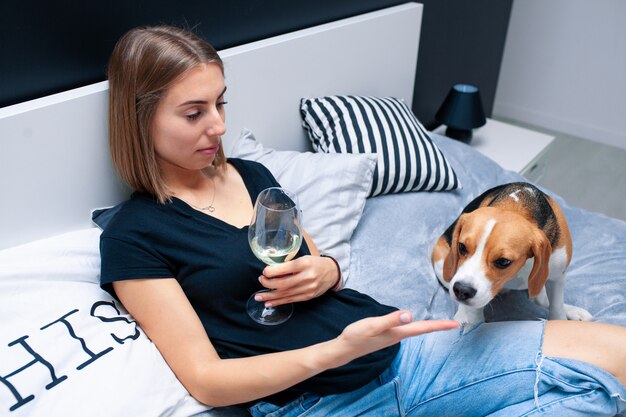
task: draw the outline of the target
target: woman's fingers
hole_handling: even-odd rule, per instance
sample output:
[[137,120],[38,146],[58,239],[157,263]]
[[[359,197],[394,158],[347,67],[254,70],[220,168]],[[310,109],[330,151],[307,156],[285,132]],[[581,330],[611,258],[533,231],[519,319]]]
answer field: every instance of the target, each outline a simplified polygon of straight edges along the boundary
[[302,257],[289,261],[278,264],[270,265],[266,266],[263,270],[263,275],[268,278],[276,278],[296,273],[305,268],[306,266],[306,257]]
[[382,333],[395,327],[405,325],[412,322],[412,314],[407,311],[399,310],[401,311],[396,311],[383,316],[374,317],[368,318],[354,323],[352,325],[356,327],[360,325],[365,328],[357,330],[364,331],[366,334],[375,335]]
[[436,331],[442,331],[454,329],[460,327],[460,323],[453,320],[430,320],[412,321],[411,313],[407,311],[401,310],[390,313],[384,316],[367,318],[353,323],[347,327],[342,334],[345,339],[358,345],[368,344],[371,343],[375,350],[395,343],[405,338]]
[[287,276],[269,278],[263,275],[259,276],[259,282],[265,287],[269,289],[273,289],[278,290],[286,289],[294,286],[296,278],[296,275],[285,275]]
[[319,296],[321,292],[319,285],[317,285],[315,281],[309,282],[302,281],[297,275],[293,275],[282,278],[273,278],[269,279],[262,276],[258,278],[260,282],[264,287],[274,290],[269,292],[265,292],[257,295],[257,301],[266,302],[267,307],[277,306],[283,304],[306,301]]
[[412,322],[401,328],[403,332],[407,334],[407,337],[438,331],[442,331],[455,329],[460,327],[460,323],[456,321],[452,320],[424,320]]
[[310,256],[306,256],[280,264],[268,266],[263,270],[263,275],[259,277],[259,282],[266,288],[274,290],[260,295],[257,301],[266,302],[266,306],[270,307],[288,303],[306,301],[319,296],[329,290],[337,281],[335,263],[325,258]]

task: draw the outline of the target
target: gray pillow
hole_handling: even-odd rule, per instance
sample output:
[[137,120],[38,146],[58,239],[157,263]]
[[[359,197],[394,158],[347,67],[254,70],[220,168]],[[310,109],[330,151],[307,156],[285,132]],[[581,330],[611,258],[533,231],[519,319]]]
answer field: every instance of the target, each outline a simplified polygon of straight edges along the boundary
[[376,154],[324,154],[310,152],[282,151],[266,148],[256,140],[251,130],[243,129],[231,152],[231,156],[260,162],[269,169],[282,186],[296,193],[303,213],[303,226],[315,243],[321,253],[330,255],[336,258],[340,265],[346,281],[349,273],[350,251],[350,239],[361,217],[367,196],[370,190],[377,159]]

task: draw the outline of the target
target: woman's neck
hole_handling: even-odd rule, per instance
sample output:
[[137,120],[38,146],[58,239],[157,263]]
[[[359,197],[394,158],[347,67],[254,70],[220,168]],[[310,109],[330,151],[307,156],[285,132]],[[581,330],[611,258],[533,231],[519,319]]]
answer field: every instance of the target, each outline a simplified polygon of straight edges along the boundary
[[162,170],[163,176],[168,189],[175,195],[179,193],[192,192],[205,189],[208,183],[218,178],[221,174],[221,170],[212,166],[199,170],[173,169]]

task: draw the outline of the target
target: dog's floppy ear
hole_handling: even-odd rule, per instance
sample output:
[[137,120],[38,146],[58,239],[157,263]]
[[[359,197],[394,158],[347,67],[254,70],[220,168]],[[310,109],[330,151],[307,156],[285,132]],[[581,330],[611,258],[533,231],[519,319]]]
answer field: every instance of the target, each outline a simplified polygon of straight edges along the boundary
[[546,236],[541,230],[536,230],[531,247],[534,258],[534,263],[528,279],[528,292],[530,297],[532,298],[536,297],[544,286],[548,278],[549,272],[549,261],[552,250],[551,245]]
[[450,282],[456,271],[458,267],[459,255],[459,251],[458,244],[459,236],[463,226],[464,220],[464,216],[462,215],[457,219],[453,233],[449,252],[444,261],[443,268],[443,277],[446,282]]

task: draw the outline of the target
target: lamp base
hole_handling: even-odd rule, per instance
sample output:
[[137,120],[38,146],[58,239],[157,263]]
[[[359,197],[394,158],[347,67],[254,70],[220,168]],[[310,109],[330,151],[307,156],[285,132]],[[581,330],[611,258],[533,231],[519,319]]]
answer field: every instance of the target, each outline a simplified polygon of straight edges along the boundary
[[458,129],[450,127],[447,127],[445,134],[448,137],[462,142],[468,144],[472,141],[472,130]]

